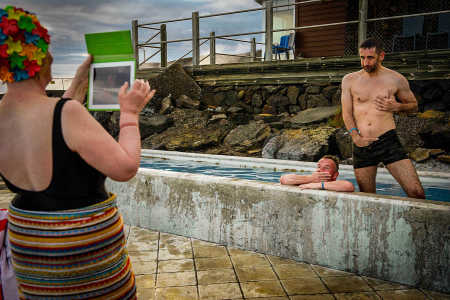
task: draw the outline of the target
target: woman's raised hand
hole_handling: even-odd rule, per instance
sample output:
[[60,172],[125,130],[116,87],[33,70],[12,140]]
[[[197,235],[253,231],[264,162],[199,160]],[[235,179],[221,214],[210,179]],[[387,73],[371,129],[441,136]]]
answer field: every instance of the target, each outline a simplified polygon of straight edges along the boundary
[[120,89],[118,94],[121,113],[126,113],[139,114],[140,112],[154,95],[157,90],[151,90],[149,82],[141,79],[137,79],[128,91],[128,82],[125,82]]
[[93,59],[92,55],[88,54],[88,56],[84,61],[77,69],[76,73],[73,80],[78,80],[83,81],[87,78],[88,78],[90,67],[91,64]]
[[69,87],[66,91],[63,96],[65,98],[70,98],[78,101],[83,104],[85,100],[88,86],[88,78],[90,66],[93,59],[92,55],[88,55],[84,62],[78,67],[75,75]]

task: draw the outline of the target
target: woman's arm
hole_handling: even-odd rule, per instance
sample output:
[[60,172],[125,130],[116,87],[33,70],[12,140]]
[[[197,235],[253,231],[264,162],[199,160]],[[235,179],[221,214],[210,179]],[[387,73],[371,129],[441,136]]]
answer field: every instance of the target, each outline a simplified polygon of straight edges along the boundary
[[69,88],[67,89],[63,95],[63,98],[68,98],[76,100],[82,104],[85,102],[86,93],[88,86],[88,78],[90,66],[92,62],[92,56],[88,55],[86,59],[78,68]]
[[148,83],[141,80],[136,80],[131,89],[127,92],[128,84],[126,83],[122,86],[119,92],[119,101],[121,109],[120,116],[120,130],[118,143],[112,137],[88,112],[78,101],[70,101],[65,104],[62,114],[62,118],[63,136],[69,148],[77,153],[89,164],[107,176],[114,180],[121,181],[126,181],[132,178],[136,173],[139,167],[141,142],[139,128],[139,113],[153,96],[156,90],[151,90]]

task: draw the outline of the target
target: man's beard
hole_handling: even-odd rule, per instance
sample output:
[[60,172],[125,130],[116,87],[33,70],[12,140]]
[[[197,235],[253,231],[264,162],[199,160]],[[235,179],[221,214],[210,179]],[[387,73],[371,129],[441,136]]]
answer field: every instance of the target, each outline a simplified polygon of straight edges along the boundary
[[377,70],[378,66],[378,59],[375,64],[371,66],[364,66],[363,68],[367,73],[371,73]]

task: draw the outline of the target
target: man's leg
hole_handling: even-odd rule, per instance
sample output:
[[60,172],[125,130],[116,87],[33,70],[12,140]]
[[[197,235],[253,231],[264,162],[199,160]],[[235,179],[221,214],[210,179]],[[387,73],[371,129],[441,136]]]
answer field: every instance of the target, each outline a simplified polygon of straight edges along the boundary
[[376,180],[377,166],[368,166],[370,167],[356,168],[354,169],[355,175],[359,188],[361,192],[372,193],[376,193]]
[[387,165],[386,166],[389,171],[401,186],[407,195],[412,198],[420,198],[425,199],[425,194],[422,186],[416,171],[412,163],[409,159],[403,159]]

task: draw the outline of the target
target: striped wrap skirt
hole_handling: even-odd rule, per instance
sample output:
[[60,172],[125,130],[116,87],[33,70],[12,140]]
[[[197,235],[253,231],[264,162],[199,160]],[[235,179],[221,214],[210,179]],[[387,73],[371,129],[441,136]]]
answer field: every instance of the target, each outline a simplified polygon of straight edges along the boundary
[[136,293],[135,280],[128,255],[126,251],[123,220],[117,209],[115,194],[108,199],[100,203],[79,209],[48,212],[23,210],[16,208],[11,204],[9,208],[8,227],[14,267],[21,299],[136,299]]

